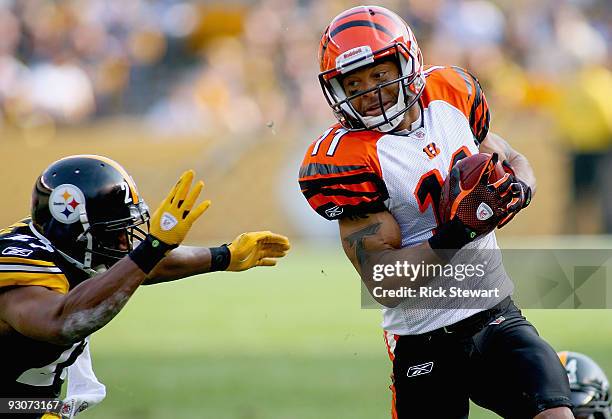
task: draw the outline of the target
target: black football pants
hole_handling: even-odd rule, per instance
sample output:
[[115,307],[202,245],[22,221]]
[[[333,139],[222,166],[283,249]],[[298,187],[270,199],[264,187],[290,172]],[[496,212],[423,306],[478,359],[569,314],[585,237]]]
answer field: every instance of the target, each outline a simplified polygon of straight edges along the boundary
[[522,315],[518,308],[509,299],[504,306],[489,311],[484,320],[477,328],[466,333],[436,333],[412,336],[385,335],[396,342],[390,354],[393,361],[392,387],[393,399],[392,415],[394,419],[423,418],[458,419],[469,417],[469,399],[507,419],[530,419],[542,411],[553,407],[566,406],[571,407],[569,385],[565,371],[555,352],[538,334],[536,330]]

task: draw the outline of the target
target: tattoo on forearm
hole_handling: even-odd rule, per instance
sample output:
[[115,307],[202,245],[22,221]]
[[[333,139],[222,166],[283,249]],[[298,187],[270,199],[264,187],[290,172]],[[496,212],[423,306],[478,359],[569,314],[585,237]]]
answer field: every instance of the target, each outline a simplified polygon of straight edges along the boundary
[[361,271],[364,269],[367,257],[367,252],[365,248],[365,238],[373,236],[377,234],[382,224],[383,223],[375,223],[368,226],[351,234],[344,239],[349,245],[350,247],[355,249],[355,253],[357,261]]

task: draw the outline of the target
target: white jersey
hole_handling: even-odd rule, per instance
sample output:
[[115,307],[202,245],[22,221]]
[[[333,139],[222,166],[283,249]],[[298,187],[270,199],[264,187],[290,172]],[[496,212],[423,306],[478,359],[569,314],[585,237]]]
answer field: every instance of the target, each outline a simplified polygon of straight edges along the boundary
[[[457,67],[431,67],[426,71],[427,83],[419,102],[421,109],[421,126],[404,135],[387,134],[374,131],[348,132],[338,125],[331,127],[309,148],[300,171],[300,186],[310,205],[321,215],[329,219],[388,210],[395,218],[401,230],[402,247],[415,246],[430,238],[438,224],[437,206],[443,182],[455,163],[462,158],[478,153],[478,145],[487,135],[489,116],[486,101],[477,80],[467,72]],[[419,334],[455,323],[495,304],[512,293],[512,285],[501,264],[501,260],[492,253],[486,276],[482,280],[482,288],[499,290],[498,299],[487,299],[488,307],[443,309],[410,307],[406,304],[384,310],[383,329],[395,335]],[[495,234],[491,233],[465,246],[480,249],[498,249]]]

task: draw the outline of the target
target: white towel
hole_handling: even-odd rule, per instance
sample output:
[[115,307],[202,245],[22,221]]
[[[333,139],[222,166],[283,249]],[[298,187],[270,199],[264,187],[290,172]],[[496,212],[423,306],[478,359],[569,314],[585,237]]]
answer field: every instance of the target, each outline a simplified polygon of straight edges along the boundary
[[93,370],[89,348],[90,342],[87,336],[85,348],[73,364],[68,367],[67,379],[68,383],[66,396],[62,403],[61,413],[63,418],[73,418],[79,413],[101,402],[106,397],[106,389],[104,385],[98,381]]

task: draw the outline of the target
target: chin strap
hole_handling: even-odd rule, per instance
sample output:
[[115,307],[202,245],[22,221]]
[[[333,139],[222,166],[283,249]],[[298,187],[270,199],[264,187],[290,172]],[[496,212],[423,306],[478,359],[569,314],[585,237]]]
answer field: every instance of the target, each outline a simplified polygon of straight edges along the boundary
[[30,221],[29,227],[32,232],[40,241],[46,245],[48,250],[52,252],[56,252],[64,258],[68,262],[72,265],[88,274],[91,277],[97,274],[99,272],[86,266],[83,263],[79,262],[73,258],[62,251],[54,247],[50,241],[45,237],[35,228]]
[[91,269],[92,261],[93,237],[89,231],[90,227],[88,220],[87,213],[83,204],[79,214],[79,219],[83,227],[84,232],[79,235],[76,241],[87,241],[87,245],[84,254],[84,259],[83,264],[84,268]]
[[91,277],[99,273],[98,271],[89,267],[87,267],[83,264],[79,262],[65,253],[58,249],[55,249],[57,253],[61,255],[65,260],[77,268],[88,274]]

